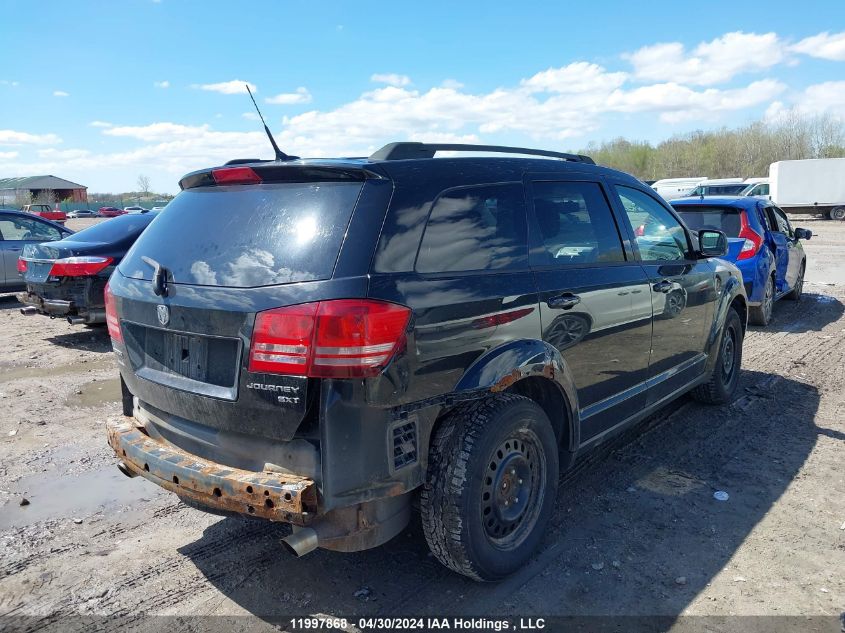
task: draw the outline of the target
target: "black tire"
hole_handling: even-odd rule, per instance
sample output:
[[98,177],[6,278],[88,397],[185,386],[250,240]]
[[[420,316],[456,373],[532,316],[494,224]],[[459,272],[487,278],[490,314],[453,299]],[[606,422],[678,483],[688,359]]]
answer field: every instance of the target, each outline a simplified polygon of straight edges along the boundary
[[797,277],[795,285],[787,296],[788,299],[795,301],[800,301],[802,297],[805,271],[805,263],[802,263],[798,278]]
[[429,547],[439,561],[454,571],[480,581],[494,581],[508,576],[526,563],[538,546],[554,508],[558,475],[558,447],[555,434],[545,412],[530,399],[512,394],[503,394],[480,401],[460,405],[443,420],[432,438],[427,478],[421,493],[422,524]]
[[772,321],[773,308],[775,299],[775,285],[774,276],[769,276],[766,283],[763,300],[759,306],[749,306],[749,320],[753,325],[766,326]]
[[845,220],[845,207],[835,207],[829,211],[828,216],[831,220],[835,220],[840,221]]
[[705,383],[692,390],[691,394],[693,398],[702,403],[714,405],[726,404],[732,401],[738,386],[742,359],[743,330],[740,317],[732,307],[728,312],[719,344],[719,352],[709,380]]

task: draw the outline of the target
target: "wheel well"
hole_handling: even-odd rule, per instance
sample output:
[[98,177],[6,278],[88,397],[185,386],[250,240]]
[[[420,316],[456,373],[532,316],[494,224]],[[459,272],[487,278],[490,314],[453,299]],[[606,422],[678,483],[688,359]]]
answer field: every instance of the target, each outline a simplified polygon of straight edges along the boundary
[[748,313],[747,305],[745,301],[741,296],[736,296],[733,300],[730,306],[732,308],[739,314],[744,334],[747,327],[747,323]]
[[537,376],[531,376],[518,381],[509,388],[506,392],[524,396],[534,401],[543,409],[550,421],[560,446],[568,449],[570,440],[569,433],[568,407],[566,400],[559,387],[549,379]]

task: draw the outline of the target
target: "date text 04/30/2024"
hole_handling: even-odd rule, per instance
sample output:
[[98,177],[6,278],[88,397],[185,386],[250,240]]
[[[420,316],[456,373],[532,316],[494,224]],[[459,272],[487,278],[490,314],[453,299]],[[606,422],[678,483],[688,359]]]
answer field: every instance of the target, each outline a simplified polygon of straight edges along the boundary
[[[470,618],[462,617],[445,618],[431,617],[419,618],[409,617],[373,617],[369,618],[359,618],[356,624],[359,630],[452,630],[469,631],[544,630],[546,624],[544,618],[519,618],[513,622],[507,619]],[[348,628],[349,622],[348,618],[326,617],[299,617],[289,619],[293,630],[344,630]]]

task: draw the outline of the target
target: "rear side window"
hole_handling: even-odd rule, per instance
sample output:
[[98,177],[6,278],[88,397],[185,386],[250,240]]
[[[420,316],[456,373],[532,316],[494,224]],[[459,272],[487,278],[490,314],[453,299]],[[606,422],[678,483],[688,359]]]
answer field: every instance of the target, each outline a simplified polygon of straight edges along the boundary
[[57,228],[41,221],[29,218],[17,216],[0,216],[0,235],[2,239],[14,241],[54,241],[62,239],[63,236]]
[[75,241],[91,243],[104,242],[114,243],[130,237],[139,235],[150,223],[156,214],[145,215],[127,215],[105,220],[74,234],[72,239]]
[[643,261],[669,261],[686,259],[688,244],[685,231],[677,219],[660,203],[649,195],[637,189],[620,185],[615,186],[623,207],[633,228],[638,250]]
[[620,262],[625,260],[621,242],[610,207],[599,184],[588,182],[537,182],[532,185],[534,209],[541,243],[540,251],[532,254],[532,264],[560,266]]
[[176,284],[233,287],[254,287],[330,278],[355,205],[363,185],[359,182],[321,182],[205,187],[183,191],[163,210],[130,250],[119,267],[122,274],[137,279],[151,279],[152,268],[141,260],[142,255],[151,258],[167,269]]
[[738,237],[741,227],[740,210],[732,207],[708,206],[686,206],[676,205],[675,210],[689,228],[695,230],[710,229],[723,231],[728,237]]
[[516,269],[527,268],[527,230],[522,183],[509,183],[452,189],[442,194],[434,204],[422,239],[417,259],[416,270],[423,273]]

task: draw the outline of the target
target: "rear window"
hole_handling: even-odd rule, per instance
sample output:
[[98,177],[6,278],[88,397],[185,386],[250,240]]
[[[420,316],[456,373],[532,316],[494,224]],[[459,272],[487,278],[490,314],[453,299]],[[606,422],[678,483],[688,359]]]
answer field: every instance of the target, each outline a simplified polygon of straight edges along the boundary
[[685,223],[690,229],[695,230],[708,229],[719,230],[725,233],[727,237],[738,237],[741,227],[740,210],[736,208],[713,206],[683,206],[679,205],[674,207]]
[[361,182],[319,182],[251,185],[197,188],[183,191],[160,212],[156,221],[141,236],[119,267],[122,274],[135,279],[151,279],[152,268],[141,260],[142,255],[151,258],[166,268],[176,284],[231,287],[253,287],[325,279],[331,276],[351,215],[362,186]]
[[143,215],[122,216],[100,222],[92,226],[77,232],[70,239],[77,242],[96,243],[114,243],[130,237],[139,235],[150,223],[156,214]]

